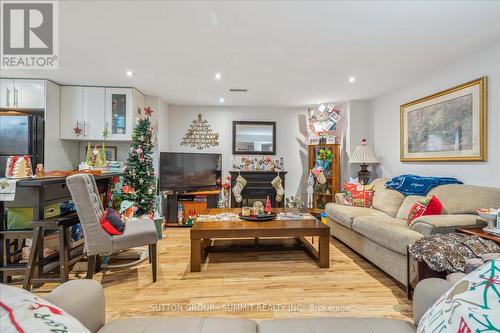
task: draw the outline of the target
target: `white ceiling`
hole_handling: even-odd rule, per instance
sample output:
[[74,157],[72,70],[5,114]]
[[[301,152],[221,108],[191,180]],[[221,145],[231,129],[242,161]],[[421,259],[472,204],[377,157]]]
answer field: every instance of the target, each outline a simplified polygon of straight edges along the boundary
[[[341,101],[373,98],[445,65],[455,59],[500,40],[500,1],[483,2],[473,1],[426,2],[422,1],[378,2],[307,2],[179,1],[61,1],[60,6],[60,70],[30,71],[1,71],[1,76],[49,78],[61,83],[74,84],[133,86],[150,95],[159,95],[170,104],[217,105],[222,96],[226,105],[245,106],[301,106],[313,104],[317,101]],[[247,88],[249,93],[229,93],[228,88]],[[125,76],[125,70],[132,70],[137,74],[131,78]],[[222,72],[222,81],[214,80],[214,72]],[[356,76],[355,84],[347,83],[350,76]]]

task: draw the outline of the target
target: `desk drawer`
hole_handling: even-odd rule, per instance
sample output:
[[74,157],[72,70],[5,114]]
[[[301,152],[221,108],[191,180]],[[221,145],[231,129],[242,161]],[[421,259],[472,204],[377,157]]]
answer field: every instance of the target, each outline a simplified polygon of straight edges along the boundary
[[63,199],[67,198],[68,200],[72,197],[67,187],[66,183],[58,183],[56,184],[51,184],[43,185],[43,189],[42,187],[44,199],[46,201],[54,200]]

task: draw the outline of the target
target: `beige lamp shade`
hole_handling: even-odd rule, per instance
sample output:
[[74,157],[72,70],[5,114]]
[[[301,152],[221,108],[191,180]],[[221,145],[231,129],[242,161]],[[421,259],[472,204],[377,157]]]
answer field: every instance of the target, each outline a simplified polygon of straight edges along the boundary
[[367,144],[366,139],[363,139],[360,145],[358,145],[355,149],[353,153],[350,157],[349,163],[370,164],[380,163],[379,162],[374,152],[371,147],[367,146]]

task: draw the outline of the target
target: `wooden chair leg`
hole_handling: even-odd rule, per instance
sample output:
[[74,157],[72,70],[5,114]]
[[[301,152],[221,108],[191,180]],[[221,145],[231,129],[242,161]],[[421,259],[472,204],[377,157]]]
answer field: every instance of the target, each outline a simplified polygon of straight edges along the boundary
[[65,282],[69,280],[69,269],[68,265],[69,261],[69,241],[68,228],[64,226],[60,226],[58,232],[59,230],[59,254],[60,274],[61,282]]
[[87,268],[86,279],[92,279],[95,271],[97,259],[97,257],[96,255],[92,255],[87,257],[88,262],[87,264]]
[[151,260],[152,268],[153,282],[156,282],[157,280],[157,245],[155,242],[154,244],[150,244],[149,249],[149,255]]
[[23,288],[29,291],[31,288],[31,280],[35,271],[35,268],[38,264],[37,260],[38,260],[41,243],[39,238],[43,238],[43,232],[41,227],[36,227],[33,231],[33,235],[32,244],[26,269],[23,284]]
[[148,244],[149,255],[148,257],[150,265],[152,262],[151,254],[152,250],[151,248],[151,244]]

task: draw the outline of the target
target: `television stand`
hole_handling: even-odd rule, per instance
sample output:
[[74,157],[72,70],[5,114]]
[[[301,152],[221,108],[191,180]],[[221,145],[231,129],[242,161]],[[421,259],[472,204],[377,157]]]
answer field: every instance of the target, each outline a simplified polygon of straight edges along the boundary
[[[169,191],[163,191],[163,212],[166,219],[166,227],[189,227],[192,225],[187,225],[185,224],[189,215],[196,215],[208,208],[217,208],[220,193],[220,189],[215,189],[211,188],[209,189],[197,190],[193,191],[181,189]],[[178,223],[178,207],[180,204],[183,208],[183,223]]]

